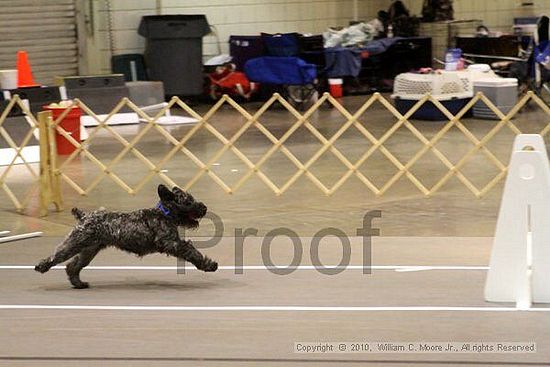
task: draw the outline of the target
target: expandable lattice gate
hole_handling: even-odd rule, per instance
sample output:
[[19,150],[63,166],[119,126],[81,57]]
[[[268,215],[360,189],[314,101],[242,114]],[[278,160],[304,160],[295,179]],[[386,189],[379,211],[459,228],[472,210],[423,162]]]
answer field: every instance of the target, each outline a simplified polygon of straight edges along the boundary
[[[107,177],[129,194],[136,194],[151,180],[157,177],[169,185],[177,185],[189,190],[202,176],[207,175],[228,194],[235,193],[255,174],[276,196],[285,193],[302,176],[306,176],[323,194],[332,195],[353,175],[376,195],[384,195],[401,177],[406,177],[422,194],[429,196],[438,191],[454,176],[477,197],[485,195],[506,176],[507,165],[497,158],[486,145],[500,130],[507,126],[515,135],[522,132],[511,119],[531,100],[544,112],[545,116],[550,116],[550,108],[534,93],[528,92],[506,116],[482,94],[477,94],[458,114],[453,115],[439,102],[429,95],[425,95],[403,116],[386,98],[376,92],[353,115],[340,102],[326,93],[305,112],[301,112],[276,93],[253,114],[249,112],[228,96],[224,96],[202,116],[179,99],[174,97],[167,106],[155,116],[150,116],[126,98],[121,100],[106,118],[101,119],[80,100],[73,101],[84,113],[93,117],[100,124],[91,130],[85,145],[78,142],[59,125],[70,109],[53,120],[49,112],[41,112],[37,120],[16,95],[0,116],[0,135],[15,152],[13,160],[0,174],[0,186],[18,211],[23,211],[36,194],[36,189],[29,191],[23,198],[18,198],[7,183],[7,178],[13,170],[17,159],[21,160],[27,172],[27,179],[32,180],[39,193],[41,214],[46,215],[48,203],[55,203],[59,210],[61,206],[61,182],[65,183],[79,194],[88,195]],[[484,102],[500,121],[479,140],[460,120],[479,101]],[[424,104],[431,102],[449,119],[430,140],[408,119]],[[383,145],[402,127],[408,129],[422,145],[421,149],[406,162],[400,160]],[[156,122],[171,107],[178,107],[199,121],[179,140]],[[461,170],[479,150],[499,171],[484,187],[477,187]],[[312,172],[311,167],[325,152],[331,152],[346,168],[346,172],[331,186],[327,186]],[[144,126],[132,139],[127,139],[105,122],[125,107],[135,111],[145,122]],[[360,117],[376,102],[381,104],[397,121],[378,138],[360,122]],[[228,150],[247,166],[247,171],[232,187],[211,169],[214,163]],[[305,128],[321,143],[321,148],[307,160],[301,161],[284,144],[301,127]],[[436,145],[453,127],[457,127],[472,145],[471,149],[454,164]],[[347,120],[330,138],[325,137],[310,121],[311,116],[326,103],[330,105]],[[358,169],[376,152],[383,154],[398,171],[382,185],[376,185],[371,178]],[[411,168],[429,151],[448,169],[440,180],[430,187],[423,183],[421,177],[412,173]],[[262,124],[261,119],[264,114],[274,103],[279,103],[296,119],[279,139]],[[211,124],[210,119],[223,105],[229,105],[247,120],[229,139]],[[352,125],[357,129],[370,146],[354,163],[334,145]],[[236,143],[246,131],[255,128],[269,140],[271,147],[258,159],[253,161],[237,147]],[[261,168],[277,152],[283,153],[298,171],[279,187]],[[124,148],[110,162],[104,163],[87,148],[101,130],[107,131]],[[130,151],[148,170],[148,174],[132,187],[112,170]],[[206,130],[223,145],[209,160],[203,161],[186,146],[187,142],[201,130]],[[157,131],[171,147],[168,153],[155,163],[136,147],[150,131]],[[198,168],[186,183],[176,182],[163,169],[180,151]],[[29,131],[18,145],[3,126],[9,113],[17,106],[26,113],[29,124]],[[70,164],[79,156],[85,156],[99,170],[99,174],[87,185],[68,175]],[[22,153],[36,130],[40,130],[40,143],[41,159],[39,172],[27,161]],[[60,164],[56,157],[53,137],[55,132],[63,136],[76,147],[75,151]],[[540,135],[545,136],[550,129],[550,123],[541,128]]]

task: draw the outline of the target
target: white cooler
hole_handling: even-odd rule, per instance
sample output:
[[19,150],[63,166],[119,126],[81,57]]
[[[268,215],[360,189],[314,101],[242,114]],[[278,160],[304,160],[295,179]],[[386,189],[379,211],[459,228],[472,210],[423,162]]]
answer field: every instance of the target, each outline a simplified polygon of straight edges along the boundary
[[[483,79],[478,79],[473,81],[474,93],[481,92],[504,114],[506,114],[516,105],[518,98],[518,82],[516,78],[485,78]],[[473,106],[473,114],[475,118],[490,119],[499,119],[487,105],[484,102],[480,101]]]

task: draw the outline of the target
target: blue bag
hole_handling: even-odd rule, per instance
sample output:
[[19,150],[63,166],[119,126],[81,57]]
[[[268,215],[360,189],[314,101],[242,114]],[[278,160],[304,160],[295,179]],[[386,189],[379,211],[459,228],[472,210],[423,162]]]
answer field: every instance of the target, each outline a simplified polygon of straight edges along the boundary
[[298,55],[299,51],[299,39],[297,33],[275,34],[274,35],[270,34],[262,33],[261,36],[265,48],[269,56],[279,56],[283,57],[294,56]]

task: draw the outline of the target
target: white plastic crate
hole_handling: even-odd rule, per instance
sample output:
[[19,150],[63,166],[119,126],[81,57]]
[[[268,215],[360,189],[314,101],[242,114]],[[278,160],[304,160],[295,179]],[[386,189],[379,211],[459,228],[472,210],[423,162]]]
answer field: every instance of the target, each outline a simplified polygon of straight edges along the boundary
[[426,93],[430,93],[433,97],[439,100],[444,100],[460,98],[471,98],[474,94],[473,84],[477,79],[498,78],[488,65],[480,64],[476,64],[470,66],[467,70],[459,71],[448,71],[442,70],[429,74],[404,73],[397,76],[394,82],[394,97],[417,100],[423,97]]
[[[424,97],[428,92],[434,98],[443,104],[452,114],[456,114],[467,104],[474,94],[474,82],[479,79],[484,78],[499,78],[490,69],[489,65],[472,65],[467,70],[457,71],[447,71],[441,70],[428,74],[404,73],[397,76],[394,82],[394,92],[391,97],[400,113],[405,114],[416,102]],[[448,118],[431,102],[427,102],[412,115],[413,118],[427,120],[445,120]]]
[[453,72],[440,72],[442,73],[424,74],[406,73],[400,74],[395,78],[394,85],[394,94],[392,98],[398,97],[400,98],[417,100],[422,98],[425,94],[429,93],[435,98],[439,100],[446,100],[454,98],[471,98],[473,95],[473,90],[472,83],[467,73]]

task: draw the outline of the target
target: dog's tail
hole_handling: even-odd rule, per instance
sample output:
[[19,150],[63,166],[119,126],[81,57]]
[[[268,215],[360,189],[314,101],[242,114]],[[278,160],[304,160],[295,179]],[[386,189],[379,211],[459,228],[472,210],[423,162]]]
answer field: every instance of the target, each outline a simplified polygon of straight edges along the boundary
[[74,207],[71,211],[72,215],[80,222],[84,219],[85,215],[84,211],[81,210],[81,209]]

